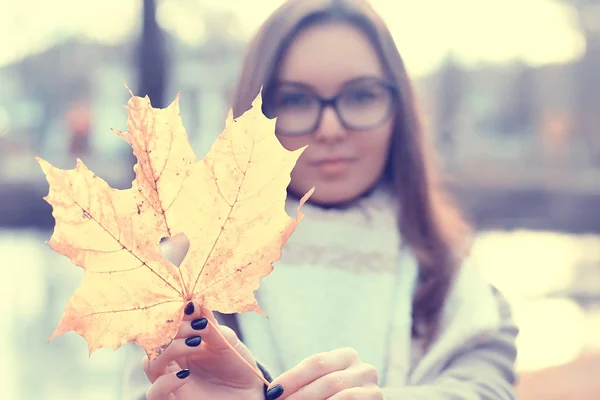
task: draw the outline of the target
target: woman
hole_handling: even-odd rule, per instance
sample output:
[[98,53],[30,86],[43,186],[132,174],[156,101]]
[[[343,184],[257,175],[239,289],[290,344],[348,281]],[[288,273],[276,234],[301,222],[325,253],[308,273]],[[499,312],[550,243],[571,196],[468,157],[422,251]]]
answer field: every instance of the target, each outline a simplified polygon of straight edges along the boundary
[[[436,182],[433,162],[418,117],[409,78],[392,37],[379,16],[362,0],[288,0],[266,21],[250,45],[233,103],[234,117],[243,114],[262,88],[264,114],[277,119],[276,133],[283,146],[290,150],[309,145],[293,170],[289,190],[289,211],[297,205],[297,198],[314,185],[317,189],[303,210],[306,217],[289,240],[273,273],[264,279],[256,296],[270,320],[255,314],[225,316],[220,320],[234,330],[221,327],[230,341],[253,366],[260,359],[263,374],[277,376],[266,393],[266,398],[307,399],[514,399],[516,330],[505,300],[481,278],[466,257],[469,247],[469,234],[455,209],[446,202]],[[203,317],[212,318],[212,314],[190,303],[177,338],[152,366],[137,370],[137,381],[149,400],[174,399],[265,399],[261,382],[222,346]]]

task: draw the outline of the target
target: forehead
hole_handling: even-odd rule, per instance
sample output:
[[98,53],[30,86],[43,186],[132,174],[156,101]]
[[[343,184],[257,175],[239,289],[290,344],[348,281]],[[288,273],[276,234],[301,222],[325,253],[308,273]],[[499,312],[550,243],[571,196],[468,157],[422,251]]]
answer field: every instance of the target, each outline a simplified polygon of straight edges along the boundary
[[364,33],[357,28],[347,23],[336,22],[312,26],[300,32],[294,39],[285,53],[280,65],[278,81],[300,83],[308,85],[321,95],[329,95],[337,91],[347,82],[360,77],[384,77],[384,71],[377,53]]

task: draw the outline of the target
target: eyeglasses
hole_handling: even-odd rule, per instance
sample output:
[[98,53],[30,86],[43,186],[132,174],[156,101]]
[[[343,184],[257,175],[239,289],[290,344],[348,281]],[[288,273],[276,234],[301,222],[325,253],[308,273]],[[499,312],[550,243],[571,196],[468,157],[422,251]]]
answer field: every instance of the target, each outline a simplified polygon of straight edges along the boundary
[[336,96],[328,98],[321,97],[308,87],[304,85],[295,83],[284,83],[277,86],[271,92],[264,111],[268,117],[277,117],[276,128],[277,134],[284,136],[294,136],[312,133],[317,129],[321,121],[324,109],[329,106],[333,108],[341,124],[348,130],[364,130],[376,128],[387,121],[393,113],[396,93],[395,86],[388,82],[378,78],[360,78],[346,84]]

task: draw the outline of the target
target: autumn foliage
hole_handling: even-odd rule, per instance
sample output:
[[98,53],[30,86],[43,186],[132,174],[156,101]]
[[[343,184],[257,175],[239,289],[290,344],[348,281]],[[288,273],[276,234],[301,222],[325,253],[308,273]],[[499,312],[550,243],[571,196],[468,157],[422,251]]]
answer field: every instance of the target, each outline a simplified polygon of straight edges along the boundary
[[[261,312],[253,293],[259,286],[261,278],[272,272],[272,264],[280,257],[282,247],[302,218],[301,207],[312,191],[301,200],[296,218],[289,217],[284,209],[290,173],[303,149],[288,151],[281,146],[274,134],[274,122],[261,114],[260,96],[255,100],[252,109],[236,120],[229,114],[224,130],[204,159],[197,162],[179,114],[179,95],[168,108],[153,109],[149,99],[132,95],[127,106],[127,131],[114,131],[131,146],[136,157],[135,178],[129,190],[115,190],[78,160],[75,170],[60,170],[42,159],[37,158],[49,183],[49,194],[45,198],[52,207],[56,225],[48,245],[85,270],[83,281],[66,306],[63,316],[51,339],[72,329],[86,339],[90,352],[102,347],[116,348],[133,340],[145,349],[151,360],[159,355],[174,338],[181,322],[185,305],[192,299],[208,309],[226,313]],[[184,233],[190,244],[189,251],[179,268],[167,260],[161,250],[160,241]]]

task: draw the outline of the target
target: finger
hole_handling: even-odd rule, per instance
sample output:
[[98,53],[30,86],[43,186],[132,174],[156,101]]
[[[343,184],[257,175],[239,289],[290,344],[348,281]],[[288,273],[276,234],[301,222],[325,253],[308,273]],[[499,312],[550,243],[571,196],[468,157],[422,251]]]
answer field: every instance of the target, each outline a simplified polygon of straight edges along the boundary
[[204,336],[209,332],[208,319],[203,317],[188,321],[182,321],[182,322],[176,336],[176,339],[182,338],[186,338],[194,336]]
[[188,302],[184,308],[184,316],[177,333],[175,337],[176,339],[181,338],[186,338],[199,335],[198,331],[205,329],[208,324],[208,320],[207,318],[216,320],[213,314],[210,310],[200,307],[196,302]]
[[150,382],[154,382],[159,377],[165,374],[169,367],[173,368],[171,364],[176,363],[176,360],[182,357],[190,355],[194,352],[197,352],[202,342],[202,338],[198,336],[185,339],[175,339],[162,354],[148,364],[145,368],[146,374]]
[[[162,354],[145,367],[147,377],[152,382],[167,371],[167,368],[171,365],[170,372],[175,368],[171,364],[182,357],[202,354],[193,348],[197,347],[210,350],[221,350],[230,351],[228,347],[222,340],[221,335],[230,343],[239,354],[246,358],[251,356],[248,349],[241,343],[234,331],[227,327],[218,325],[215,318],[214,327],[207,321],[198,321],[204,318],[200,318],[192,321],[183,321],[176,339],[170,344]],[[196,307],[196,311],[189,315],[193,316],[195,312],[206,314],[208,320],[215,317],[210,311]],[[197,320],[196,327],[206,326],[204,329],[194,329],[191,324]]]
[[[250,351],[239,339],[234,331],[227,326],[219,325],[211,311],[202,309],[202,313],[208,318],[196,320],[189,322],[183,322],[179,332],[182,337],[194,337],[191,335],[201,335],[202,341],[202,346],[204,350],[216,352],[230,352],[231,346],[240,356],[251,364],[254,364],[254,357]],[[201,356],[202,353],[196,353],[197,356]],[[203,329],[194,329],[203,327]]]
[[203,317],[202,316],[202,308],[196,302],[192,301],[189,301],[184,307],[184,313],[183,320],[185,321],[189,321]]
[[[167,373],[174,372],[178,371],[182,369],[180,365],[176,361],[172,361],[161,371],[152,371],[158,376],[163,375]],[[151,379],[148,372],[149,370],[149,360],[147,356],[144,356],[142,360],[142,367],[145,374],[149,381],[152,383],[155,379]]]
[[219,324],[210,310],[202,308],[201,311],[203,317],[190,321],[183,321],[175,338],[187,338],[195,336],[201,336],[205,347],[214,350],[225,349],[229,347],[222,341],[221,334],[233,347],[237,348],[241,343],[234,331],[227,327]]
[[328,398],[342,391],[353,388],[367,386],[372,386],[377,384],[377,372],[375,368],[368,364],[360,364],[360,365],[326,375],[303,387],[296,392],[285,398],[291,400],[314,399],[321,398]]
[[146,400],[163,400],[167,399],[169,395],[173,393],[188,382],[189,370],[185,369],[180,371],[167,374],[160,376],[151,386],[146,393]]
[[357,387],[344,390],[326,399],[330,400],[384,400],[383,393],[379,387],[375,386],[371,386],[367,387]]
[[285,388],[284,398],[322,377],[337,371],[345,370],[351,366],[358,364],[360,360],[355,350],[349,348],[345,348],[328,352],[316,354],[304,360],[295,367],[282,374],[274,380],[271,386],[279,384]]
[[247,350],[239,339],[234,331],[228,327],[220,325],[216,326],[210,326],[204,332],[202,337],[206,337],[205,343],[207,349],[218,351],[225,350],[230,351],[228,343],[239,353],[244,356]]

